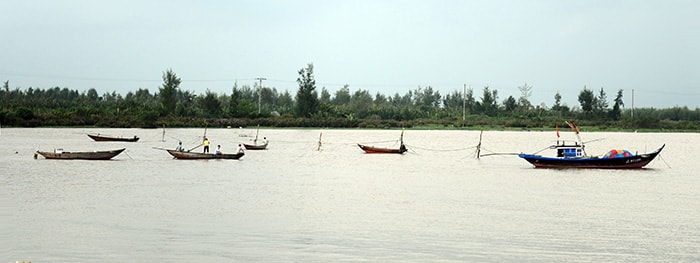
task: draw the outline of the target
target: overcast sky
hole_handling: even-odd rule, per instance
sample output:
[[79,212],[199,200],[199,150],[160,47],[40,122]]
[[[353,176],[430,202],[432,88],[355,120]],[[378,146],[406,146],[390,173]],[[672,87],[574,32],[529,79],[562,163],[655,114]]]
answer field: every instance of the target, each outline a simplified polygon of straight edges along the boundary
[[0,4],[0,81],[9,80],[11,89],[65,87],[82,92],[94,87],[100,94],[115,91],[123,95],[141,88],[157,93],[163,72],[171,68],[182,80],[181,89],[203,94],[207,91],[230,94],[234,83],[253,86],[256,77],[264,77],[263,85],[296,94],[298,70],[313,62],[318,91],[325,87],[333,94],[346,83],[352,92],[361,89],[386,95],[402,94],[420,87],[431,86],[443,95],[471,86],[476,98],[480,99],[484,85],[497,90],[499,103],[509,96],[520,97],[518,87],[526,83],[532,87],[531,103],[552,106],[557,90],[567,106],[578,106],[577,96],[585,86],[597,92],[603,87],[611,104],[618,90],[623,88],[626,107],[631,107],[634,89],[634,107],[700,107],[700,0],[644,1],[558,1],[523,0],[505,1],[320,0],[316,1],[196,1],[2,0]]

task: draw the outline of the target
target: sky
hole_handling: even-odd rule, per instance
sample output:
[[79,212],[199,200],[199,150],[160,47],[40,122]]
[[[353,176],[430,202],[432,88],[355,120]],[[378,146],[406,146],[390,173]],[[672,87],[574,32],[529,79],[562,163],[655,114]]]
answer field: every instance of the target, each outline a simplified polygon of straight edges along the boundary
[[360,89],[391,96],[430,86],[444,95],[470,87],[479,101],[485,87],[497,90],[499,103],[509,96],[521,97],[520,86],[531,86],[530,103],[552,107],[557,91],[561,94],[563,104],[578,108],[578,94],[585,88],[598,92],[603,89],[611,106],[618,90],[623,90],[624,106],[665,108],[677,106],[700,108],[700,1],[690,0],[592,0],[570,1],[548,0],[320,0],[316,1],[258,0],[229,1],[137,0],[110,1],[94,0],[2,0],[0,4],[0,81],[8,81],[11,89],[60,87],[83,92],[93,88],[101,94],[115,92],[124,95],[142,88],[156,93],[162,84],[162,73],[170,69],[182,80],[180,89],[200,94],[210,91],[230,95],[234,84],[253,86],[261,77],[263,86],[296,94],[298,71],[312,62],[318,91],[325,87],[332,95],[346,84],[352,93]]

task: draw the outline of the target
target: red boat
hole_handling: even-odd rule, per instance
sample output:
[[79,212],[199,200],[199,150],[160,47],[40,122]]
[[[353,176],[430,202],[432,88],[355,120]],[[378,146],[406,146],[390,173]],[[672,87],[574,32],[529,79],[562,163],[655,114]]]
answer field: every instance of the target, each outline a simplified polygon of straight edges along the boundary
[[400,138],[400,147],[398,148],[384,148],[371,146],[360,144],[358,142],[358,145],[365,153],[370,154],[402,154],[407,151],[407,149],[403,142],[403,135],[404,131],[403,129]]
[[359,147],[368,154],[385,153],[402,154],[407,151],[407,148],[402,143],[401,145],[398,149],[390,148],[383,148],[370,146],[359,144],[358,145]]
[[139,140],[139,137],[135,136],[131,137],[116,137],[108,136],[97,134],[86,134],[95,141],[101,142],[102,141],[112,141],[131,142],[135,142]]

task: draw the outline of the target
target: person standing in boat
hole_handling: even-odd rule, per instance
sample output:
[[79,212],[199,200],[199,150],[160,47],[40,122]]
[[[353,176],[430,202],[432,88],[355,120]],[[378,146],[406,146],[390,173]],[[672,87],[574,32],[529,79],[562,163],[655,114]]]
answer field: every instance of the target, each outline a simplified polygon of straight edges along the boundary
[[209,147],[210,143],[208,139],[209,138],[204,137],[203,143],[202,143],[204,147],[203,149],[203,153],[209,153]]
[[262,141],[262,145],[266,145],[268,142],[265,136]]
[[223,154],[221,150],[221,146],[219,145],[218,144],[216,150],[215,148],[215,153],[216,155],[220,155]]

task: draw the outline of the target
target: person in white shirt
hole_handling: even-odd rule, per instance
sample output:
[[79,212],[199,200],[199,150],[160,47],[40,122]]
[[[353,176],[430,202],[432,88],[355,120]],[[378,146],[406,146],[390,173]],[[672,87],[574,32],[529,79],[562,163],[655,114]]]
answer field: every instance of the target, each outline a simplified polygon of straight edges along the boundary
[[182,142],[179,142],[176,148],[177,151],[182,152],[184,151],[184,147],[182,146]]

